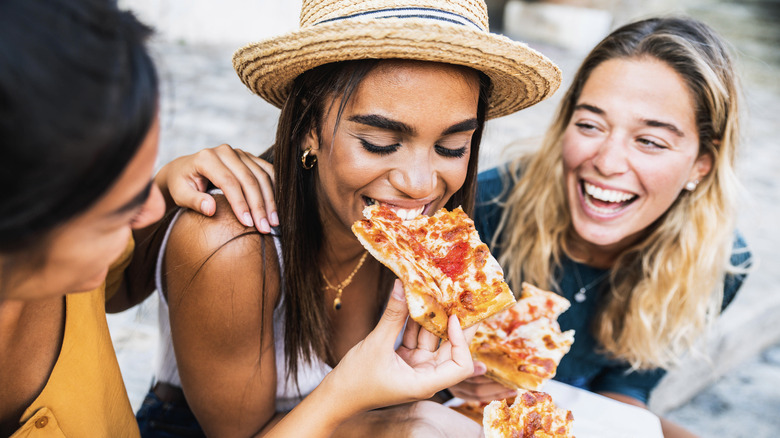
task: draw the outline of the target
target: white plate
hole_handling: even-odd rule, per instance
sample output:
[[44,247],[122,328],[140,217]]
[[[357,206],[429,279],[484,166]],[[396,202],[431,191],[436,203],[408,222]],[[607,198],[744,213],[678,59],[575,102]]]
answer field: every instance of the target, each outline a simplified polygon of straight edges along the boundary
[[[663,438],[662,431],[659,418],[648,410],[633,406],[581,389],[552,380],[545,383],[540,390],[549,394],[557,406],[571,411],[574,417],[572,433],[577,438]],[[462,403],[461,399],[456,398],[447,402],[446,406],[456,406]]]

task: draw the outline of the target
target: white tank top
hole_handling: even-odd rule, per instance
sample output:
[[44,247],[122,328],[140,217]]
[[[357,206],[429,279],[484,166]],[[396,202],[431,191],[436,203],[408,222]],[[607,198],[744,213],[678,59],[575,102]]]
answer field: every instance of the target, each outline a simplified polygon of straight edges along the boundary
[[[297,377],[299,392],[292,380],[288,381],[286,377],[286,358],[284,348],[285,321],[283,301],[286,297],[282,288],[279,304],[274,310],[273,317],[276,370],[277,377],[276,398],[276,410],[280,412],[287,412],[291,410],[307,395],[313,390],[332,369],[329,365],[315,357],[310,365],[304,362],[299,363]],[[163,293],[163,282],[162,273],[164,256],[171,230],[181,214],[181,208],[175,215],[167,229],[161,246],[156,265],[155,280],[160,299],[159,312],[159,329],[160,339],[156,367],[156,380],[178,386],[182,386],[172,344],[168,306]],[[283,272],[280,241],[278,237],[274,236],[275,245],[280,263],[280,272]],[[209,193],[222,193],[218,189]]]

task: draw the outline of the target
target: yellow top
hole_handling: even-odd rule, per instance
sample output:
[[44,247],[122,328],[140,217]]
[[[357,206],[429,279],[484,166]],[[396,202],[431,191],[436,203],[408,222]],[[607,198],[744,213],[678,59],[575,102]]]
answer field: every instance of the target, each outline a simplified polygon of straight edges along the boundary
[[139,437],[139,432],[126,391],[108,329],[105,313],[105,299],[116,292],[123,279],[124,270],[130,262],[134,246],[132,239],[122,256],[113,264],[103,286],[88,292],[67,294],[65,298],[65,327],[61,350],[49,379],[39,396],[25,411],[20,421],[21,427],[10,437],[104,437],[108,438]]

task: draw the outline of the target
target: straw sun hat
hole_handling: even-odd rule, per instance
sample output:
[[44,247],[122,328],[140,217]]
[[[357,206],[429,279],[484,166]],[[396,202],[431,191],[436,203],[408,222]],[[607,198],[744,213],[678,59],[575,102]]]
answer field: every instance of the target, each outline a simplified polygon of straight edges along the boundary
[[395,58],[438,62],[468,66],[483,72],[491,78],[492,86],[488,118],[503,116],[534,104],[553,94],[560,84],[560,69],[547,58],[524,44],[500,35],[489,33],[487,10],[484,0],[303,0],[299,30],[245,46],[234,53],[232,64],[245,85],[271,104],[281,107],[289,94],[293,80],[305,71],[324,64],[345,60]]

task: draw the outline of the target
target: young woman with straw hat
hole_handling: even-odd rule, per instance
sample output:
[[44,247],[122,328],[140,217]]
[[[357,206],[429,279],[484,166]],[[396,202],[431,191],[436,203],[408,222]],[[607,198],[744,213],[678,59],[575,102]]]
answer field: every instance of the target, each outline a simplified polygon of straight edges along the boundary
[[[485,2],[474,0],[376,1],[304,0],[299,31],[243,47],[234,56],[234,67],[247,87],[282,110],[275,144],[264,156],[274,164],[280,227],[269,237],[249,230],[224,213],[208,219],[185,211],[173,221],[161,254],[159,287],[169,308],[160,325],[171,333],[163,338],[163,360],[154,386],[138,416],[143,433],[153,436],[188,419],[197,434],[198,422],[208,436],[317,435],[401,436],[417,434],[478,435],[480,427],[436,403],[418,402],[373,412],[369,409],[429,398],[434,392],[470,375],[472,366],[464,349],[466,339],[452,323],[451,342],[443,343],[411,322],[393,351],[406,314],[405,302],[393,297],[402,290],[389,271],[367,254],[350,230],[365,206],[378,202],[408,214],[431,214],[444,206],[472,210],[480,139],[485,120],[520,110],[552,94],[560,82],[560,72],[549,60],[522,44],[488,32]],[[436,357],[453,358],[440,365]]]

